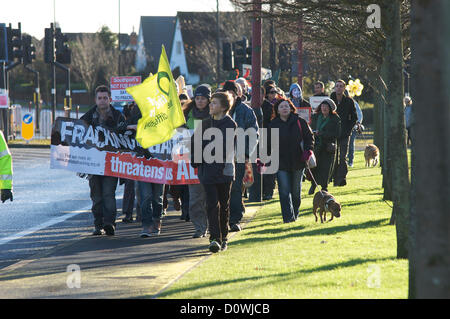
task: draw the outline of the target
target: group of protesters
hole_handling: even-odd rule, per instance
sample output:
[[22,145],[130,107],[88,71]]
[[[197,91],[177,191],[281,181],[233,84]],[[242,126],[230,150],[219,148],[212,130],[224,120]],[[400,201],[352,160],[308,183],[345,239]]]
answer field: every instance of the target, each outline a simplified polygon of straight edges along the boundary
[[[311,182],[310,195],[315,192],[316,186],[327,191],[329,182],[334,181],[334,186],[346,186],[347,156],[351,133],[362,123],[362,113],[357,110],[357,103],[345,93],[346,82],[337,80],[334,92],[329,97],[324,93],[325,85],[321,81],[314,83],[314,96],[324,96],[318,108],[313,109],[303,96],[302,88],[295,82],[286,94],[271,80],[265,81],[261,88],[262,104],[257,108],[250,107],[251,93],[246,79],[240,78],[234,81],[227,81],[213,92],[209,84],[198,85],[190,98],[186,93],[179,96],[185,119],[185,128],[193,131],[190,147],[194,150],[198,141],[194,138],[197,131],[202,134],[210,127],[222,131],[223,158],[215,162],[194,159],[191,151],[191,166],[197,168],[199,184],[179,185],[168,185],[120,179],[116,177],[94,175],[89,180],[95,229],[93,235],[115,235],[116,205],[115,193],[118,184],[124,184],[123,211],[125,217],[121,220],[125,223],[132,222],[135,196],[137,200],[138,219],[142,224],[141,237],[158,236],[161,231],[161,222],[168,205],[167,194],[171,195],[175,209],[181,211],[181,219],[192,222],[195,230],[193,238],[201,238],[209,235],[209,251],[214,252],[226,250],[228,233],[242,231],[241,222],[245,212],[243,196],[248,196],[248,201],[255,202],[272,199],[277,180],[282,216],[284,223],[294,222],[298,218],[301,201],[302,183],[306,176]],[[107,86],[99,86],[95,92],[96,104],[81,119],[89,125],[100,125],[119,130],[135,130],[141,114],[136,104],[132,103],[119,112],[111,104],[111,94]],[[258,157],[259,127],[268,129],[268,150],[279,151],[279,165],[275,174],[264,174],[264,164],[250,161],[254,153]],[[236,143],[235,136],[230,136],[225,133],[227,129],[254,129],[257,135],[257,141],[245,137],[243,160],[236,160],[237,154],[225,148],[226,144]],[[253,170],[254,183],[247,189],[243,186],[243,180],[249,165]],[[309,119],[302,118],[297,112],[299,108],[309,108],[312,114]],[[317,160],[317,166],[309,170],[306,164],[314,153]],[[210,140],[202,139],[199,148],[203,150],[218,137],[213,136]],[[274,128],[278,130],[278,139],[273,140],[271,133]],[[148,150],[143,149],[141,156],[152,157]],[[353,155],[349,153],[349,165],[353,160]]]

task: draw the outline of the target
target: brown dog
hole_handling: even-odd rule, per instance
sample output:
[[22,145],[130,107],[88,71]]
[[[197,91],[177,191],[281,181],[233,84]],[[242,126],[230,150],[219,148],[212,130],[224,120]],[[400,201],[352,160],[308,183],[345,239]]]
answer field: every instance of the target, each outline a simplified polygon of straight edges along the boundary
[[315,216],[316,223],[318,220],[316,212],[318,208],[321,222],[326,221],[326,213],[329,212],[331,213],[331,217],[330,222],[335,217],[340,218],[341,206],[335,199],[331,194],[325,191],[320,191],[315,194],[313,201],[313,212]]
[[379,159],[379,150],[377,146],[373,144],[370,144],[366,146],[364,154],[366,163],[365,166],[369,168],[372,163],[374,168],[378,163]]

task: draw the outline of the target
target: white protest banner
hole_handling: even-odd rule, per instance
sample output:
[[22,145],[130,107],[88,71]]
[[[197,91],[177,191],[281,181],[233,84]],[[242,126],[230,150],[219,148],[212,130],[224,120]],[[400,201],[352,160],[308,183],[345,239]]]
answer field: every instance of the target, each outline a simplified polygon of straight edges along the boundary
[[309,124],[311,124],[311,108],[307,107],[300,107],[296,108],[298,116],[302,118]]
[[134,97],[127,93],[126,88],[137,85],[141,83],[141,76],[118,76],[116,77],[111,77],[111,81],[110,85],[112,102],[132,102]]
[[134,139],[127,135],[119,133],[101,126],[94,127],[86,125],[83,121],[67,118],[57,118],[52,131],[51,144],[51,154],[50,169],[63,169],[79,173],[116,177],[160,184],[178,185],[199,183],[197,172],[189,163],[189,152],[184,142],[191,137],[192,131],[186,129],[178,130],[172,139],[162,144],[153,146],[147,150],[143,150]]
[[313,111],[315,111],[319,105],[320,105],[323,100],[329,98],[328,96],[313,96],[311,97],[310,98],[310,104],[312,108]]
[[190,99],[192,99],[194,96],[193,86],[191,85],[187,85],[186,88],[187,94]]
[[[242,75],[244,78],[251,79],[251,76],[252,66],[248,64],[242,64]],[[272,71],[269,69],[265,68],[261,68],[261,80],[266,80],[271,78],[272,76]]]

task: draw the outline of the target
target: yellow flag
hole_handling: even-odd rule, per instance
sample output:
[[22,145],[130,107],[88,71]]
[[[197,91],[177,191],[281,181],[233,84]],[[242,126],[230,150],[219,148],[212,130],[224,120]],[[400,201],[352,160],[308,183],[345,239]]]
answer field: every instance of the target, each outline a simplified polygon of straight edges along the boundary
[[160,144],[172,138],[176,128],[184,124],[185,120],[181,107],[177,91],[164,46],[163,45],[157,74],[149,77],[140,85],[129,87],[125,90],[133,97],[141,112],[142,118],[138,121],[136,135],[136,139],[143,148],[148,148],[154,145]]

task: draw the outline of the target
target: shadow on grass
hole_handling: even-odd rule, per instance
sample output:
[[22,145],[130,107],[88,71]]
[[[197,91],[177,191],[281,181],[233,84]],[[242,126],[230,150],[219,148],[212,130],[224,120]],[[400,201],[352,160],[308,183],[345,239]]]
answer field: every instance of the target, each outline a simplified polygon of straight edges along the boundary
[[[200,283],[187,287],[164,291],[154,297],[158,298],[167,297],[181,293],[192,291],[196,291],[200,289],[215,287],[222,287],[225,285],[237,283],[241,284],[245,282],[257,281],[263,279],[263,282],[257,284],[257,286],[262,285],[265,286],[271,283],[266,280],[271,280],[272,283],[278,283],[282,280],[285,281],[302,274],[306,274],[329,271],[339,268],[343,268],[352,267],[368,263],[373,263],[397,259],[394,257],[385,257],[383,258],[374,258],[364,259],[360,258],[352,259],[343,262],[324,265],[307,269],[302,269],[295,271],[280,273],[269,275],[264,275],[243,277],[224,280],[211,281],[203,283]],[[252,285],[252,289],[256,287],[255,285]],[[249,287],[243,287],[246,289]]]
[[[294,228],[288,230],[284,229],[264,229],[260,231],[248,232],[249,235],[259,235],[279,233],[288,233],[282,236],[272,237],[255,237],[237,240],[232,243],[237,245],[244,244],[259,244],[262,242],[284,240],[282,239],[293,238],[310,236],[323,235],[332,235],[338,233],[354,230],[371,228],[388,225],[390,219],[379,219],[358,224],[338,226],[332,226],[324,228],[315,229],[307,231],[300,231],[306,228],[301,225]],[[331,225],[330,223],[326,223],[322,224],[325,226]]]

